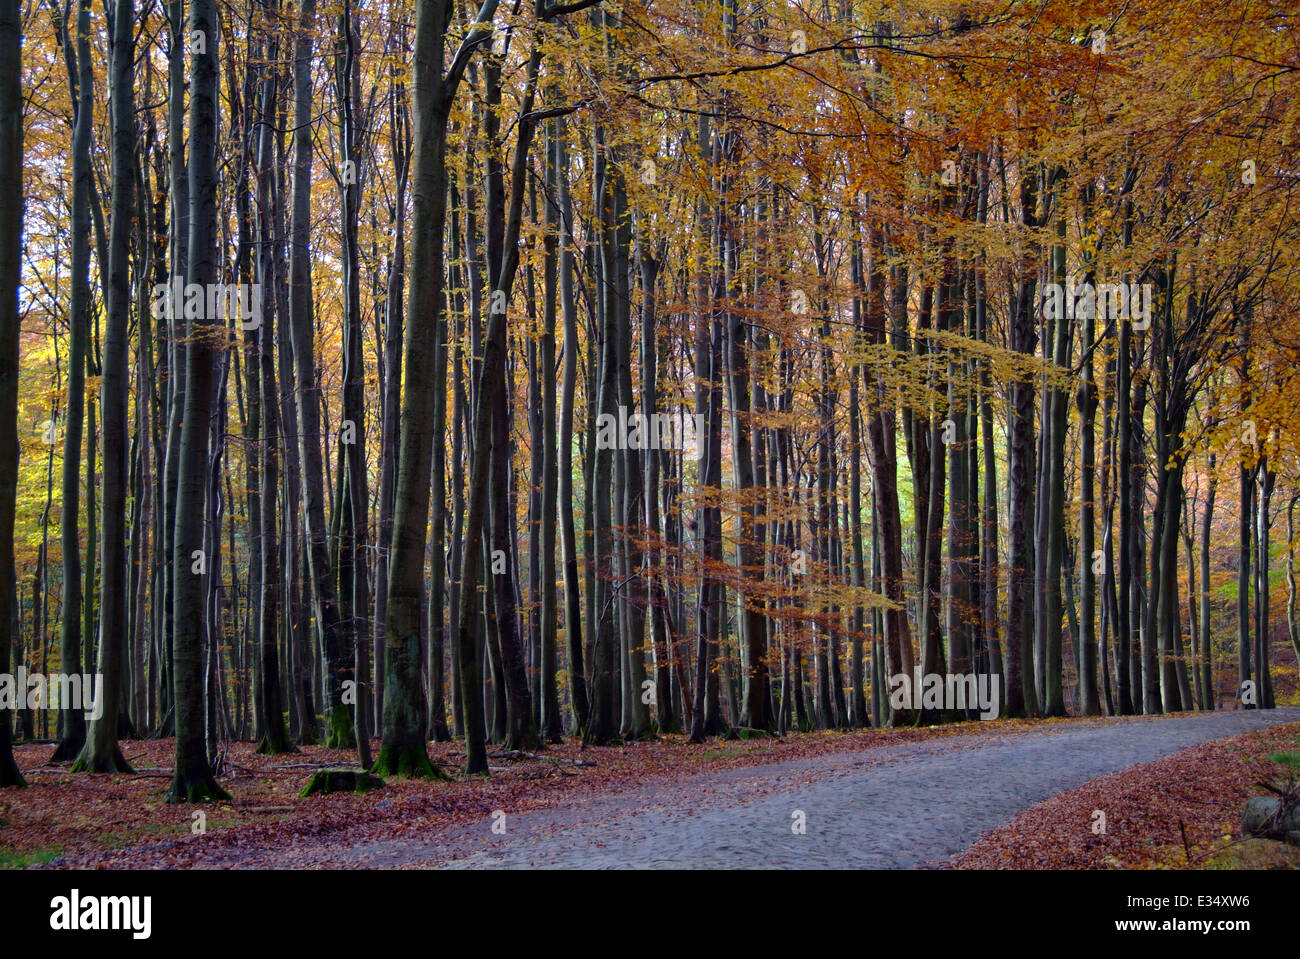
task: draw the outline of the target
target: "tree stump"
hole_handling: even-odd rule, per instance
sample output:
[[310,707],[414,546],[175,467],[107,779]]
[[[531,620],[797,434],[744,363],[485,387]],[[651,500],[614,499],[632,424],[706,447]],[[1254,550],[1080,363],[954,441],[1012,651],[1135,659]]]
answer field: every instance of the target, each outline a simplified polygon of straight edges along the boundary
[[1290,803],[1284,808],[1283,800],[1279,797],[1266,796],[1250,798],[1244,808],[1242,817],[1243,829],[1247,835],[1260,837],[1286,840],[1294,843],[1300,843],[1300,803]]
[[357,768],[322,768],[313,773],[307,784],[300,794],[300,799],[316,793],[323,794],[348,791],[361,794],[384,785],[383,780],[373,776],[365,770]]

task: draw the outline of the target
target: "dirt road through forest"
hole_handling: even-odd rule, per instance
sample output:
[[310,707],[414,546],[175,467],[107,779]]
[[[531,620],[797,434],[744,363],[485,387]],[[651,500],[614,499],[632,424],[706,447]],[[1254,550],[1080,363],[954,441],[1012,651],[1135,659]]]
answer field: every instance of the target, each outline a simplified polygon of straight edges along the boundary
[[1271,711],[1232,711],[1084,725],[1051,725],[1014,737],[983,739],[975,736],[705,774],[671,783],[651,783],[592,803],[485,819],[481,826],[459,829],[427,843],[371,841],[333,850],[338,860],[358,865],[478,868],[913,868],[938,865],[1031,804],[1100,776],[1166,755],[1188,746],[1300,719],[1300,709],[1284,708]]

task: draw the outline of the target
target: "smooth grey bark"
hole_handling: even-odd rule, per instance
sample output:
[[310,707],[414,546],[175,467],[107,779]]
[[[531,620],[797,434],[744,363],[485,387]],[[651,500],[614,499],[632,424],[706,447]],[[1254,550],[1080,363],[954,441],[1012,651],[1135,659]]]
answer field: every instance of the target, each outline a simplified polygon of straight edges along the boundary
[[[1253,682],[1252,663],[1252,644],[1250,614],[1252,519],[1254,509],[1255,465],[1248,466],[1243,463],[1239,469],[1239,504],[1237,597],[1238,687],[1234,697],[1241,702],[1247,683]],[[1243,703],[1243,708],[1256,708],[1259,702],[1258,695],[1259,691],[1256,685],[1254,703]]]
[[299,13],[293,65],[294,110],[294,167],[291,206],[289,283],[289,315],[294,356],[306,542],[306,552],[312,587],[312,603],[324,647],[326,675],[322,698],[326,717],[326,745],[349,749],[355,744],[351,720],[342,699],[343,683],[353,679],[353,665],[342,646],[340,616],[329,556],[324,504],[325,474],[321,449],[322,434],[320,392],[316,373],[310,249],[310,195],[313,159],[311,66],[316,14],[316,0],[303,0]]
[[[589,618],[595,643],[591,687],[591,715],[583,740],[594,745],[607,745],[615,736],[619,724],[615,680],[616,634],[615,618],[617,605],[618,573],[611,488],[614,482],[614,462],[618,451],[598,442],[590,454],[593,462],[590,482],[592,547],[589,564],[595,575],[589,582]],[[596,398],[599,417],[618,418],[617,331],[615,314],[608,301],[612,299],[610,265],[605,255],[612,218],[607,187],[608,160],[603,146],[604,132],[598,125],[594,133],[593,187],[595,208],[596,259],[600,264],[602,281],[596,285],[598,304],[595,323],[597,329],[596,390],[589,390],[588,404]]]
[[[556,680],[558,611],[557,606],[556,531],[556,499],[559,480],[557,465],[558,439],[556,433],[556,373],[555,364],[559,258],[558,251],[560,224],[557,190],[560,173],[556,166],[556,120],[547,125],[544,154],[544,174],[547,200],[544,205],[543,316],[541,341],[537,350],[542,396],[542,477],[539,515],[541,547],[539,579],[541,595],[540,628],[539,729],[548,742],[560,743],[563,730]],[[539,558],[531,557],[531,562],[536,567]],[[565,434],[565,442],[571,441],[571,434]]]
[[1132,636],[1131,581],[1133,574],[1133,497],[1131,389],[1131,325],[1120,323],[1117,339],[1117,381],[1116,443],[1118,450],[1118,469],[1116,477],[1119,505],[1119,563],[1116,632],[1117,641],[1116,654],[1118,706],[1120,715],[1133,715],[1140,705],[1133,686],[1137,676],[1132,669]]
[[[1065,533],[1064,488],[1065,446],[1068,408],[1064,390],[1052,385],[1047,390],[1047,409],[1049,413],[1043,444],[1046,485],[1046,510],[1043,514],[1045,544],[1042,615],[1043,619],[1042,710],[1045,717],[1066,716],[1062,679],[1063,662],[1062,643],[1062,571]],[[1057,225],[1058,244],[1053,248],[1053,272],[1055,280],[1063,289],[1066,279],[1066,222],[1063,199],[1065,191],[1062,186],[1056,189],[1055,201],[1062,209]],[[1073,322],[1067,316],[1055,317],[1053,329],[1052,358],[1058,370],[1068,369]],[[1064,170],[1059,170],[1052,178],[1054,188],[1064,177]]]
[[[86,340],[90,329],[90,247],[91,129],[93,125],[93,79],[91,55],[89,0],[81,0],[78,4],[75,51],[64,21],[61,31],[75,116],[71,148],[73,177],[69,322],[69,370],[63,447],[61,540],[63,575],[62,621],[60,641],[63,672],[67,675],[81,674],[82,610],[82,582],[79,502],[81,457],[85,411]],[[59,712],[60,741],[50,761],[76,760],[86,740],[86,721],[82,709],[64,709]]]
[[[173,0],[168,5],[168,99],[169,271],[171,277],[185,277],[188,271],[189,224],[189,176],[185,155],[186,80],[184,7],[182,0]],[[162,608],[169,612],[173,608],[175,587],[175,547],[176,504],[186,369],[184,319],[178,314],[170,317],[166,333],[168,340],[167,419],[165,449],[162,459],[163,473],[160,484],[162,545],[161,564]],[[159,735],[169,735],[174,729],[174,663],[172,657],[175,624],[172,615],[162,615],[160,633],[161,651],[159,712],[161,717]]]
[[[503,741],[508,749],[528,750],[541,745],[527,680],[527,669],[519,636],[516,595],[516,567],[511,558],[519,556],[511,533],[515,529],[511,471],[510,418],[503,370],[492,371],[491,382],[481,368],[479,403],[474,416],[489,415],[491,434],[487,447],[491,495],[484,521],[489,523],[491,583],[491,615],[495,620],[495,644],[506,711]],[[507,355],[506,316],[519,257],[518,248],[527,175],[527,155],[536,123],[531,117],[521,120],[511,171],[511,187],[507,201],[501,155],[499,104],[501,93],[500,61],[494,56],[488,59],[484,73],[489,92],[484,130],[489,152],[487,166],[487,261],[489,278],[495,277],[489,303],[489,338],[495,334],[502,366]],[[520,109],[521,118],[530,113],[541,59],[540,49],[535,46],[528,60],[526,83]],[[498,568],[497,556],[505,560]],[[475,456],[480,452],[476,437]],[[476,435],[480,425],[475,419]]]
[[[429,441],[439,387],[423,373],[434,366],[438,322],[443,310],[443,258],[447,184],[446,141],[448,117],[461,78],[474,48],[492,35],[482,28],[494,15],[498,0],[486,0],[449,65],[445,63],[444,44],[450,23],[451,5],[433,0],[417,0],[413,59],[412,251],[412,273],[408,286],[406,343],[403,372],[404,383],[387,611],[382,748],[374,766],[376,774],[440,775],[428,757],[425,742],[428,720],[423,684],[420,621],[432,458]],[[486,461],[473,478],[460,585],[458,639],[463,696],[473,702],[478,680],[473,633],[477,591]],[[481,713],[465,709],[467,772],[487,773]],[[476,469],[487,444],[474,450]]]
[[[1300,494],[1292,496],[1287,507],[1287,563],[1286,570],[1287,592],[1287,621],[1288,635],[1298,662],[1300,662],[1300,619],[1297,608],[1297,585],[1295,555],[1296,529],[1295,524],[1295,507],[1300,498]],[[1209,653],[1210,647],[1208,635],[1202,625],[1204,647],[1203,666],[1207,675],[1207,689],[1212,688],[1208,686],[1209,669]],[[1207,580],[1203,574],[1202,581],[1202,594],[1203,624],[1206,618],[1206,610],[1208,606],[1208,596],[1205,587]],[[1203,547],[1202,556],[1203,570],[1208,563],[1208,547]],[[1206,524],[1208,528],[1208,510]]]
[[[1034,575],[1031,543],[1034,490],[1032,483],[1034,384],[1028,377],[1010,384],[1011,416],[1008,461],[1008,475],[1010,487],[1008,518],[1009,549],[1007,581],[1008,605],[1006,628],[1006,693],[1004,715],[1033,717],[1039,711],[1033,652]],[[1019,353],[1032,356],[1038,343],[1032,316],[1035,282],[1032,277],[1022,276],[1017,282],[1011,303],[1010,348]],[[1037,226],[1037,197],[1032,172],[1022,175],[1019,193],[1022,219],[1027,227]]]
[[[861,469],[862,445],[859,385],[860,367],[855,364],[849,371],[849,508],[852,555],[853,586],[861,591],[868,583],[862,528]],[[867,701],[864,690],[864,612],[860,600],[853,603],[851,627],[849,726],[855,728],[872,725],[867,713]],[[851,263],[852,277],[855,288],[863,287],[863,262],[860,239],[855,234]],[[853,299],[855,352],[861,349],[862,308],[860,296]]]
[[[410,152],[410,126],[405,84],[396,75],[396,63],[390,66],[389,122],[390,136],[389,146],[395,184],[390,216],[394,235],[384,298],[383,350],[381,370],[379,485],[374,600],[373,637],[376,677],[384,674],[384,639],[392,529],[400,397],[406,263],[406,202]],[[447,725],[431,702],[431,733],[441,740]],[[441,630],[441,604],[435,609],[434,591],[431,587],[430,604],[430,632]],[[404,28],[388,38],[390,43],[398,42],[401,57],[407,54]],[[382,686],[376,683],[375,698],[379,713],[382,717]],[[442,541],[435,532],[434,543]]]
[[[262,298],[262,323],[255,332],[261,421],[260,448],[260,557],[249,559],[260,564],[260,596],[258,604],[257,644],[261,668],[261,697],[262,735],[257,751],[268,754],[295,752],[285,724],[278,640],[286,570],[282,566],[277,520],[277,499],[280,483],[280,405],[275,366],[275,326],[280,319],[275,294],[278,285],[276,224],[281,199],[274,167],[275,118],[279,100],[279,45],[272,38],[266,55],[270,67],[262,80],[258,142],[257,272]],[[275,12],[274,0],[269,0],[268,5]]]
[[[730,375],[728,379],[733,449],[733,466],[737,491],[745,498],[755,485],[751,382],[748,344],[749,328],[738,311],[731,311],[726,316]],[[737,599],[743,610],[740,618],[741,638],[745,652],[743,694],[741,713],[745,727],[756,730],[769,730],[773,725],[769,710],[769,681],[767,661],[767,623],[757,597],[741,594]],[[757,504],[753,501],[742,505],[740,538],[738,557],[742,579],[762,580],[763,557],[759,541],[760,529]],[[860,689],[859,677],[855,672],[854,689]]]
[[[189,335],[186,347],[186,387],[179,453],[173,564],[173,651],[176,743],[174,775],[167,799],[169,803],[197,802],[228,797],[212,775],[205,743],[205,709],[203,581],[207,558],[204,551],[205,504],[210,424],[214,401],[214,345],[221,340],[221,329],[208,318],[187,323]],[[189,170],[189,229],[187,282],[205,287],[217,279],[217,151],[219,46],[215,0],[191,0],[188,25],[191,37],[197,32],[207,40],[202,47],[191,44],[191,92]]]
[[1201,522],[1199,545],[1199,565],[1200,571],[1199,594],[1200,617],[1198,642],[1200,646],[1199,661],[1203,694],[1200,708],[1212,711],[1216,706],[1212,649],[1210,565],[1210,547],[1217,486],[1216,455],[1210,452],[1208,462],[1209,486]]
[[1095,416],[1098,403],[1093,360],[1094,351],[1095,317],[1092,311],[1084,311],[1081,346],[1084,356],[1077,402],[1080,413],[1081,445],[1081,488],[1079,548],[1081,605],[1078,644],[1080,710],[1085,716],[1101,715],[1096,678],[1097,647],[1096,642],[1096,577],[1094,571],[1095,523]]
[[[863,369],[868,410],[867,431],[871,462],[875,528],[878,532],[880,590],[891,605],[883,613],[884,635],[882,665],[882,685],[887,688],[894,676],[913,673],[914,656],[904,594],[901,520],[898,492],[896,442],[897,419],[895,398],[887,392],[884,378],[873,365],[888,362],[891,357],[885,328],[891,312],[896,325],[905,315],[907,281],[901,268],[895,276],[894,290],[888,291],[883,237],[879,228],[873,225],[868,228],[866,282],[858,294],[864,299],[863,330],[869,350]],[[887,715],[881,708],[884,725],[899,726],[908,724],[915,714],[908,708],[897,708],[890,701]]]
[[[18,0],[0,0],[0,671],[8,672],[17,616],[14,555],[14,527],[19,451],[17,431],[17,400],[19,377],[19,295],[23,218],[22,171],[23,135],[22,112],[21,15]],[[0,710],[0,788],[25,785],[12,754],[10,710]]]
[[573,474],[573,417],[576,387],[578,343],[577,310],[573,281],[575,268],[572,229],[573,216],[568,177],[567,144],[563,117],[556,119],[554,146],[561,218],[564,234],[559,263],[560,302],[564,329],[563,352],[563,376],[561,390],[559,432],[559,521],[563,571],[565,628],[568,657],[569,698],[575,732],[584,734],[589,721],[590,710],[583,655],[583,629],[574,515]]
[[1259,678],[1257,689],[1258,702],[1261,708],[1275,709],[1275,699],[1271,674],[1270,565],[1271,500],[1276,484],[1276,472],[1270,468],[1268,459],[1262,459],[1259,471],[1258,487],[1256,492],[1257,508],[1255,516],[1256,563],[1256,594],[1255,655]]
[[[103,564],[100,605],[100,635],[97,672],[102,676],[101,717],[89,723],[86,745],[72,769],[94,772],[131,772],[118,747],[119,722],[123,708],[123,666],[128,646],[126,606],[129,600],[127,585],[126,502],[128,483],[128,332],[131,304],[129,249],[134,202],[136,121],[134,95],[135,17],[133,0],[116,0],[111,37],[110,66],[110,101],[112,212],[108,248],[108,294],[100,392],[103,427]],[[178,769],[181,742],[178,732]]]
[[340,137],[343,151],[342,213],[344,321],[343,362],[343,401],[344,433],[339,447],[342,466],[339,487],[343,500],[340,512],[339,563],[340,616],[345,649],[351,648],[354,658],[355,698],[352,711],[353,737],[362,767],[370,767],[370,668],[369,633],[363,616],[370,607],[367,545],[369,504],[366,451],[364,381],[358,236],[358,216],[363,182],[360,139],[357,130],[359,71],[356,51],[360,41],[353,27],[350,0],[344,0],[338,19],[338,46],[342,51],[336,54],[336,97],[342,108]]

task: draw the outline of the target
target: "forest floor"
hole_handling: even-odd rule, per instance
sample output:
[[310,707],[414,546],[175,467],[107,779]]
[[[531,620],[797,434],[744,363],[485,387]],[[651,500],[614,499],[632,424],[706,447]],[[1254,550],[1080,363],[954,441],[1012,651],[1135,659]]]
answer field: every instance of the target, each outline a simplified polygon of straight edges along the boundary
[[[390,779],[382,790],[298,798],[313,769],[354,763],[352,752],[309,747],[296,755],[258,756],[250,744],[231,744],[222,783],[234,800],[198,808],[164,804],[173,746],[170,740],[123,743],[135,775],[72,776],[66,764],[46,765],[52,745],[30,744],[15,749],[30,788],[0,792],[0,868],[276,868],[833,867],[1114,868],[1297,864],[1285,854],[1238,843],[1241,803],[1259,790],[1254,781],[1277,773],[1266,757],[1300,742],[1300,708],[1141,718],[996,721],[913,729],[818,733],[690,746],[680,737],[585,750],[574,739],[529,756],[491,753],[491,779],[456,773],[465,758],[459,743],[431,744],[430,754],[454,777],[450,783]],[[1106,832],[1094,833],[1097,809],[1106,814]]]

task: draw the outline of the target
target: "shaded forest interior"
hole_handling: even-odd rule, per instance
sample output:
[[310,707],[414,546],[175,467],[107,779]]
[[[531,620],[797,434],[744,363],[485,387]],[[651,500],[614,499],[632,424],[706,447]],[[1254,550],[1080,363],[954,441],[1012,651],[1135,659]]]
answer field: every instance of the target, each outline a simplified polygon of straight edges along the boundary
[[268,754],[315,742],[350,749],[378,775],[441,776],[425,744],[462,737],[468,772],[487,772],[487,744],[528,752],[573,735],[594,746],[667,734],[705,738],[974,720],[979,704],[895,694],[916,677],[983,679],[1003,716],[1128,715],[1295,703],[1300,643],[1295,554],[1300,497],[1299,12],[1270,2],[835,3],[383,0],[0,1],[0,673],[102,677],[94,710],[13,698],[0,709],[0,786],[21,783],[10,740],[45,740],[75,771],[124,772],[123,739],[175,737],[172,803],[221,798],[225,742],[254,741]]

